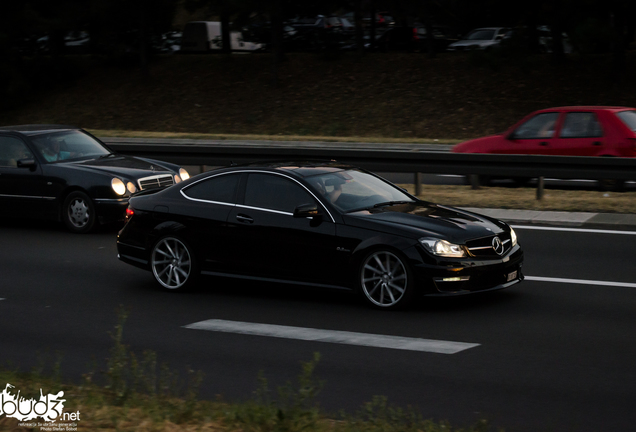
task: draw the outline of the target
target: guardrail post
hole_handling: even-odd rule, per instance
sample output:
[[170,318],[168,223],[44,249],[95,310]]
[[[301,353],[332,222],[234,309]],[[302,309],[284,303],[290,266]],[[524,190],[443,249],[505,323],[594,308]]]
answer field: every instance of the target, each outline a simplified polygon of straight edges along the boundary
[[200,173],[204,173],[206,170],[206,165],[201,165],[200,168]]
[[421,195],[422,191],[421,177],[421,173],[417,172],[414,175],[415,195],[416,196],[417,196]]
[[470,175],[469,176],[469,180],[471,187],[471,189],[476,190],[480,189],[479,175],[472,174]]
[[536,198],[538,200],[542,200],[544,193],[544,178],[545,177],[541,176],[537,179],[537,183]]

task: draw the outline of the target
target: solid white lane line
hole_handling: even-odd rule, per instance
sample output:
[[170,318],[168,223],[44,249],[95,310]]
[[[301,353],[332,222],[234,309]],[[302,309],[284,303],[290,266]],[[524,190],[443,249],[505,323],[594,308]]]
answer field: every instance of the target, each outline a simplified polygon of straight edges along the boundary
[[630,288],[636,288],[636,283],[613,282],[609,281],[582,280],[578,279],[558,278],[530,276],[525,276],[525,280],[533,281],[550,282],[562,283],[577,284],[589,285],[606,286],[625,287]]
[[611,230],[589,229],[575,228],[553,227],[535,226],[515,225],[511,225],[515,229],[535,230],[556,231],[572,232],[591,233],[609,234],[630,235],[636,235],[636,231],[615,231]]
[[0,298],[0,301],[5,300],[5,298]]
[[213,331],[273,337],[291,339],[335,343],[363,346],[447,354],[452,354],[481,345],[474,343],[468,343],[394,336],[378,335],[363,333],[286,326],[211,319],[183,326],[186,328]]

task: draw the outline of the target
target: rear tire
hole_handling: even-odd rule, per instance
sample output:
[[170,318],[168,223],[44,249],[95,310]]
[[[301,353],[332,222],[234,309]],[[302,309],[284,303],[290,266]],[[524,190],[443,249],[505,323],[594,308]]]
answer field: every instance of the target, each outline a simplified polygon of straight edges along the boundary
[[164,288],[170,290],[184,290],[192,286],[198,276],[198,268],[191,248],[182,240],[173,236],[164,236],[154,246],[151,253],[151,269],[156,281]]

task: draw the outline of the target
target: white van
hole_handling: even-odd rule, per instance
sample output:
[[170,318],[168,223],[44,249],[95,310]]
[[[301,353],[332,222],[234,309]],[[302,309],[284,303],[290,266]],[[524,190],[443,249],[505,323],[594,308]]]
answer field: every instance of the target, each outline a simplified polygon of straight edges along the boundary
[[[193,21],[186,24],[183,31],[181,46],[181,51],[186,52],[205,52],[217,50],[221,50],[222,46],[221,23],[214,21]],[[256,51],[264,48],[264,44],[249,42],[243,40],[242,33],[234,31],[230,33],[231,51]]]

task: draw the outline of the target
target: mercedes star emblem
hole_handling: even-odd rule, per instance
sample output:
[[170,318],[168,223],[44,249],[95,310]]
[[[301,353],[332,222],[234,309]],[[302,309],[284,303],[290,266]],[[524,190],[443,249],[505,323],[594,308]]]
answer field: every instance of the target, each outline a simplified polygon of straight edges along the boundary
[[502,255],[504,252],[504,246],[498,236],[495,236],[492,241],[492,246],[495,251],[498,255]]

